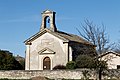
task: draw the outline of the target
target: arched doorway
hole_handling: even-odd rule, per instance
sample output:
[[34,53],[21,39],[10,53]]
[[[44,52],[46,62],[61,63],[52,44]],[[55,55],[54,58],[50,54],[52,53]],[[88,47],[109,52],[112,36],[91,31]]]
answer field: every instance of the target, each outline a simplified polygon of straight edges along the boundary
[[50,68],[51,65],[51,62],[49,57],[45,57],[43,60],[43,70],[50,70],[51,66]]

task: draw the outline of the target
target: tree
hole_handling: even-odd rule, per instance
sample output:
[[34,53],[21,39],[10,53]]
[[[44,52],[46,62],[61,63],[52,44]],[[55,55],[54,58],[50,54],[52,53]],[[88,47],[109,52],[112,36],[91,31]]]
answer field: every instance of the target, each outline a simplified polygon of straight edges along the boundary
[[69,69],[75,69],[76,67],[76,62],[72,61],[70,61],[66,64],[66,68]]
[[94,64],[92,64],[94,60],[89,56],[87,55],[79,55],[76,59],[76,63],[78,68],[89,68]]
[[81,31],[77,28],[78,33],[79,31],[80,36],[81,36],[88,41],[94,44],[95,46],[96,44],[96,49],[98,54],[100,54],[104,52],[105,52],[110,49],[111,46],[109,44],[109,40],[105,31],[105,27],[103,24],[102,27],[99,27],[93,24],[93,22],[88,21],[90,20],[85,20],[85,24],[81,26],[83,33],[81,33]]
[[0,50],[0,70],[19,70],[23,69],[23,68],[19,62],[15,60],[15,59],[12,54],[13,53],[11,53],[8,51],[6,51]]
[[88,45],[80,43],[81,44],[73,44],[72,46],[73,52],[72,56],[74,57],[72,58],[74,62],[78,56],[81,55],[87,55],[93,57],[94,57],[98,54],[96,54],[95,46],[93,45]]
[[93,69],[97,70],[97,72],[99,75],[99,80],[101,80],[101,76],[103,72],[104,69],[107,69],[107,65],[106,61],[100,60],[100,61],[96,58],[90,57],[92,56],[84,55],[79,55],[76,59],[77,68],[86,68]]
[[25,67],[25,58],[22,57],[18,55],[13,57],[16,59],[14,60],[18,61],[22,66],[24,71]]
[[114,47],[114,51],[118,53],[120,53],[120,40],[115,44],[116,45],[112,47]]
[[[78,68],[86,68],[95,69],[99,67],[100,65],[102,69],[105,68],[103,69],[107,68],[107,63],[106,62],[101,60],[101,61],[98,60],[93,57],[86,55],[79,55],[76,59],[76,63]],[[99,63],[101,64],[98,64]]]
[[21,65],[22,66],[22,70],[25,70],[25,60],[21,60],[19,61],[18,61]]
[[66,69],[66,66],[62,65],[58,64],[60,65],[56,65],[53,69],[54,70],[59,70]]
[[88,20],[85,20],[85,24],[81,26],[81,27],[83,31],[83,32],[82,34],[78,28],[77,29],[78,33],[79,31],[80,36],[81,36],[87,40],[88,41],[94,44],[95,46],[96,44],[96,51],[98,55],[97,54],[96,59],[96,61],[98,61],[98,58],[99,60],[100,61],[96,63],[98,64],[96,65],[99,65],[97,69],[99,73],[99,80],[101,80],[102,66],[100,65],[102,62],[101,58],[99,58],[98,57],[99,54],[101,54],[108,51],[111,47],[110,43],[109,45],[109,40],[105,31],[105,27],[102,23],[102,27],[97,26]]
[[[118,39],[118,40],[113,46],[113,50],[118,53],[120,53],[120,39]],[[119,32],[120,34],[120,31]]]

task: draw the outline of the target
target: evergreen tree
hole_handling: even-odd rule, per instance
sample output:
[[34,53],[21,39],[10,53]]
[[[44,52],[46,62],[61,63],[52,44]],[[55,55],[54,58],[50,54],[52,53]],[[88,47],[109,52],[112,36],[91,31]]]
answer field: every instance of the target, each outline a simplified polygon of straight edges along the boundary
[[15,59],[13,55],[11,55],[13,54],[8,51],[6,51],[0,50],[0,70],[22,70],[23,68],[21,64],[17,61]]

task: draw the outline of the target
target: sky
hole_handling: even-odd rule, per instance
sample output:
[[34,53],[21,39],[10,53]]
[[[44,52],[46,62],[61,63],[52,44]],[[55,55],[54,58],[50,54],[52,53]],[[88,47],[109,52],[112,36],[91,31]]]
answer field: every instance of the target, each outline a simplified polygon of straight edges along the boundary
[[15,54],[12,55],[19,55],[24,57],[25,55],[25,50],[26,48],[24,43],[23,42],[30,37],[36,33],[40,30],[41,20],[41,13],[46,10],[51,10],[56,12],[56,26],[58,30],[64,31],[70,33],[79,35],[79,34],[76,29],[77,28],[79,28],[81,31],[80,27],[82,22],[83,24],[84,22],[84,20],[87,19],[90,21],[92,21],[95,25],[100,26],[103,24],[106,26],[106,32],[109,37],[111,43],[113,42],[117,42],[120,38],[120,0],[0,0],[0,49],[5,50],[7,50]]

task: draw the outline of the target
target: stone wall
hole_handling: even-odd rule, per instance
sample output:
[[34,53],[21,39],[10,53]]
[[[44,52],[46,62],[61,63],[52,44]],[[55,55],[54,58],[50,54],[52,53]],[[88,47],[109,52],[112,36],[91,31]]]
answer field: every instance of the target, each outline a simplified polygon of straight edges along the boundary
[[[90,79],[97,79],[98,75],[96,72],[97,71],[87,70],[58,70],[46,71],[48,70],[44,71],[23,71],[17,70],[14,70],[10,71],[0,71],[0,80],[1,78],[16,79],[29,79],[33,77],[38,77],[39,76],[46,77],[52,79],[64,79],[62,78],[69,79],[80,79],[84,77],[83,74],[83,72],[88,71],[89,71],[89,72],[91,75]],[[107,72],[106,73],[110,75],[105,76],[105,74],[103,78],[110,78],[108,79],[113,78],[120,79],[119,74],[120,76],[120,70],[110,70]]]
[[36,71],[38,70],[34,71],[23,71],[15,70],[17,71],[14,70],[12,71],[0,71],[0,78],[4,78],[15,79],[29,79],[33,77],[42,76],[44,76],[51,79],[61,78],[61,79],[65,78],[66,79],[81,79],[83,77],[82,72],[82,70],[58,70],[46,71],[48,70],[42,71]]

